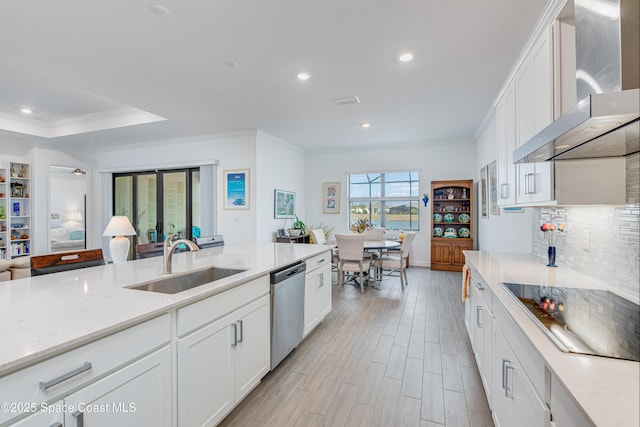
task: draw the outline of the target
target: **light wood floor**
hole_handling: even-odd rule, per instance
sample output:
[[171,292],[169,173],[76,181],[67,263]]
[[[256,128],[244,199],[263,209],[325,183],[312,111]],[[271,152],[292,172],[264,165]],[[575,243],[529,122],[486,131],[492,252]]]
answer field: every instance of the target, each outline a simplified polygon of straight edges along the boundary
[[321,324],[222,422],[224,426],[472,426],[493,426],[490,413],[464,325],[463,305],[460,300],[461,273],[440,272],[414,266],[408,270],[409,285],[402,292],[398,277],[384,277],[381,290],[366,288],[363,295],[354,286],[345,286],[340,293],[333,285],[333,310]]

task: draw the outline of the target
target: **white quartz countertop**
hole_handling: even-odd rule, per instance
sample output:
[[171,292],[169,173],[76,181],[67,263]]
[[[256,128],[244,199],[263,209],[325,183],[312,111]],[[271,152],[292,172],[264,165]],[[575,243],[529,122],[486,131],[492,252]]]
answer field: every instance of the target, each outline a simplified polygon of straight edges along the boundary
[[128,289],[124,287],[163,277],[163,258],[159,257],[45,275],[0,283],[0,372],[1,376],[162,314],[241,284],[284,266],[319,254],[329,249],[320,245],[280,243],[246,243],[173,254],[173,274],[214,266],[247,270],[239,274],[175,294],[164,294]]
[[[543,259],[529,254],[513,254],[473,251],[465,251],[466,261],[478,271],[492,289],[495,296],[506,309],[543,357],[548,367],[572,395],[579,406],[597,426],[623,426],[636,427],[640,425],[640,363],[631,361],[584,355],[564,353],[551,341],[499,283],[503,282],[552,286],[577,287],[615,291],[597,280],[566,267],[547,268]],[[637,303],[637,298],[616,292],[620,295]]]

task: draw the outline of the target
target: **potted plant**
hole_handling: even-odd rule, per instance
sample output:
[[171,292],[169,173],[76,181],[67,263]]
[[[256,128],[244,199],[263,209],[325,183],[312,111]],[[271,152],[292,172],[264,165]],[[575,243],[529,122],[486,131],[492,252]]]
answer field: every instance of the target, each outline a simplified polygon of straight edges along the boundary
[[306,226],[304,222],[302,222],[295,214],[295,219],[296,219],[289,230],[289,235],[292,237],[297,237],[306,233]]

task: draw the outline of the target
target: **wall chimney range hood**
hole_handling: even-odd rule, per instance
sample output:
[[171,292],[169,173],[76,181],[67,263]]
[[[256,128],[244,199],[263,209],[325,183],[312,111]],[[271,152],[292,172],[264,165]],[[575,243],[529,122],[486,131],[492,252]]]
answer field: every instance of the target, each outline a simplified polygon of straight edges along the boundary
[[615,157],[629,155],[640,151],[640,68],[640,49],[639,0],[575,0],[576,74],[577,105],[541,131],[513,152],[513,163],[531,163],[556,160]]

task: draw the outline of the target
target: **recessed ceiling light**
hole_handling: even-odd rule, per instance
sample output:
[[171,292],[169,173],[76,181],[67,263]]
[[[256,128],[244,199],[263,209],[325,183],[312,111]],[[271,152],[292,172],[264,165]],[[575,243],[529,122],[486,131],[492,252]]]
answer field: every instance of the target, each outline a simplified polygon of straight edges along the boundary
[[555,147],[555,150],[559,150],[573,147],[573,145],[571,144],[566,144],[562,145],[559,145]]
[[32,109],[25,107],[26,108],[21,108],[20,110],[23,114],[27,114],[28,115],[33,113]]
[[365,122],[361,124],[361,127],[365,129],[369,128],[371,127],[371,123]]
[[225,65],[231,68],[237,68],[239,66],[239,62],[234,60],[229,60],[225,62]]
[[170,15],[170,11],[166,6],[159,4],[154,4],[150,6],[151,11],[155,14],[159,16],[168,16]]
[[413,55],[412,53],[409,52],[401,54],[398,59],[402,62],[408,62],[412,60],[414,56]]
[[310,75],[309,74],[304,72],[299,72],[297,76],[298,79],[304,81],[309,79],[310,77]]

